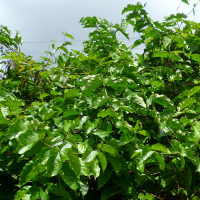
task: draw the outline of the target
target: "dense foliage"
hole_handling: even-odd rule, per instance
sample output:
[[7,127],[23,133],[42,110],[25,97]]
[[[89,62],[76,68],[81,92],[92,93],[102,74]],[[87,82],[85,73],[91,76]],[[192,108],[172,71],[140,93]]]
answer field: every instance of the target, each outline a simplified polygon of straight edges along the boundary
[[[69,41],[57,47],[52,45],[51,59],[44,56],[40,62],[26,56],[20,50],[21,38],[18,32],[14,38],[6,27],[0,26],[1,61],[0,98],[0,199],[30,200],[93,199],[134,199],[148,200],[191,199],[196,200],[200,199],[200,101],[200,78],[199,74],[200,56],[200,24],[187,20],[186,15],[182,14],[171,15],[161,22],[151,20],[143,5],[139,3],[135,5],[129,5],[121,12],[127,16],[120,24],[111,24],[107,20],[94,17],[82,18],[80,22],[84,28],[94,29],[89,35],[89,40],[83,43],[84,47],[83,52],[68,49]],[[130,39],[126,31],[127,26],[132,26],[134,32],[139,33],[140,37],[130,48],[118,39],[117,32]],[[130,50],[142,44],[145,44],[144,53],[133,55]],[[65,34],[70,39],[74,39],[71,35]]]

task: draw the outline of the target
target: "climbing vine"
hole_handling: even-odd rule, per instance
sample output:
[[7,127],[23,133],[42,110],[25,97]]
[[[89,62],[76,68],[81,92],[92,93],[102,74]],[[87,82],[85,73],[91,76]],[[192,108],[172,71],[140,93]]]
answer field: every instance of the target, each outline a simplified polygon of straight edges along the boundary
[[[139,199],[143,200],[170,199],[200,199],[200,147],[199,143],[200,139],[200,80],[199,75],[200,53],[200,24],[193,21],[188,21],[186,15],[179,13],[168,16],[162,22],[152,21],[141,2],[134,5],[129,5],[123,9],[122,14],[126,17],[118,24],[113,24],[104,19],[93,17],[82,18],[80,22],[84,28],[93,28],[88,41],[83,42],[84,51],[69,50],[68,46],[73,38],[69,33],[64,34],[70,40],[60,46],[52,45],[52,49],[49,53],[50,57],[43,57],[42,61],[33,60],[31,56],[26,56],[20,49],[22,39],[18,32],[14,38],[7,27],[1,26],[0,33],[1,56],[0,101],[0,196],[4,199],[24,200],[71,199]],[[129,47],[118,38],[118,33],[129,39],[127,29],[131,25],[134,33],[139,33],[140,37]],[[132,49],[144,44],[144,53],[132,55]]]

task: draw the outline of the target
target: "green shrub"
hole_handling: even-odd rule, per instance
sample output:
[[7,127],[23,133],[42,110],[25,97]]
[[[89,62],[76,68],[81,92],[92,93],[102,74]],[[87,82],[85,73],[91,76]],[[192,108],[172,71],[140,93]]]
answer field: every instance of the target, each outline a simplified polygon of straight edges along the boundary
[[[199,52],[200,40],[198,33],[200,24],[187,20],[184,14],[171,15],[162,22],[152,21],[142,5],[138,3],[134,5],[129,5],[121,12],[127,16],[120,24],[112,24],[103,19],[92,17],[82,18],[80,22],[84,28],[93,28],[88,41],[83,42],[84,48],[83,52],[67,49],[68,42],[58,47],[52,45],[53,51],[49,53],[53,59],[43,57],[43,61],[38,62],[20,52],[21,39],[18,33],[14,39],[6,27],[1,28],[0,36],[2,59],[5,69],[1,71],[0,89],[0,195],[4,199],[26,200],[67,199],[139,199],[143,200],[164,199],[200,199],[200,152],[199,148],[200,132],[200,101],[200,83],[199,72],[200,56]],[[132,26],[134,32],[140,33],[140,37],[130,48],[117,38],[117,32],[130,39],[126,31],[127,26]],[[141,44],[145,44],[144,53],[133,55],[131,50]],[[56,61],[52,52],[58,52]],[[65,34],[68,38],[73,39],[71,35]]]

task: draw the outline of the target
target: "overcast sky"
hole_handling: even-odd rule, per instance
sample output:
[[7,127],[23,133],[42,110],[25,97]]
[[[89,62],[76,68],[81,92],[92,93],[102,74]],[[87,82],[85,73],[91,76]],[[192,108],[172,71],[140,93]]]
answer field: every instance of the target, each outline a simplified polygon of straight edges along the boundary
[[[122,9],[128,4],[133,4],[138,1],[133,0],[0,0],[0,14],[1,12],[0,24],[7,26],[13,31],[18,30],[22,35],[24,41],[23,50],[34,57],[38,57],[43,50],[49,50],[49,42],[52,40],[59,41],[64,39],[62,32],[67,32],[71,34],[75,37],[73,48],[76,49],[81,49],[81,41],[87,39],[88,30],[82,28],[79,23],[80,17],[92,16],[96,16],[108,19],[110,21],[115,23],[120,22],[123,16],[121,14]],[[140,2],[144,3],[147,2],[147,10],[154,20],[161,20],[166,16],[175,12],[181,0],[141,0]],[[192,9],[183,3],[180,6],[179,12],[183,12],[187,13]],[[199,21],[200,17],[199,6],[195,17],[191,14],[189,19]],[[192,4],[199,0],[190,0]],[[35,42],[48,42],[46,43],[33,43]]]

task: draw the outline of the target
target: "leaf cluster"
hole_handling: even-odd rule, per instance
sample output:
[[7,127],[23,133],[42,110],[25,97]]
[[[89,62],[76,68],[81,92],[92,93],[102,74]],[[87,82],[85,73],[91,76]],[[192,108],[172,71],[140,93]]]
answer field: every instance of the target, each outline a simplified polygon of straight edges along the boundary
[[[14,51],[7,51],[2,55],[1,60],[11,64],[9,70],[2,70],[2,76],[0,82],[0,194],[7,199],[23,200],[28,199],[34,200],[60,199],[139,199],[143,200],[170,199],[200,199],[199,185],[200,173],[200,119],[200,82],[199,75],[200,53],[199,23],[188,21],[185,15],[180,13],[166,17],[163,22],[152,21],[142,4],[138,3],[135,5],[129,5],[121,12],[127,16],[118,24],[113,24],[104,19],[93,17],[82,18],[80,22],[84,28],[93,28],[88,40],[83,43],[84,51],[68,50],[67,46],[72,42],[66,42],[60,46],[52,45],[52,52],[48,52],[51,58],[43,57],[41,62],[32,59],[20,51],[19,47],[21,39],[18,35],[14,39],[7,28],[1,29],[1,44],[5,45],[4,41],[9,41],[8,47],[14,46]],[[130,25],[135,33],[139,33],[140,37],[129,47],[118,38],[118,33],[129,39],[129,34],[125,31]],[[144,53],[133,55],[131,50],[142,44],[144,45]],[[64,33],[70,39],[74,39],[70,34]],[[183,28],[178,27],[181,22]]]

